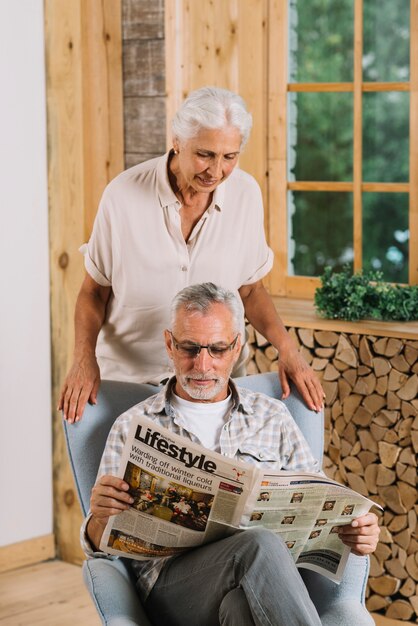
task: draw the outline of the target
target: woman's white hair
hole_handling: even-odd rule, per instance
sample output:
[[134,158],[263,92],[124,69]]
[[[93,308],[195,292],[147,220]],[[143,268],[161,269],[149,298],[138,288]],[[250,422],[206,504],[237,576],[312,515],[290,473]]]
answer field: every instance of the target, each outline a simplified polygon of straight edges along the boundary
[[182,289],[174,298],[171,304],[171,329],[175,324],[178,311],[184,307],[187,312],[198,312],[204,315],[207,314],[212,306],[217,303],[225,305],[229,310],[232,316],[233,324],[233,331],[239,334],[243,323],[243,306],[241,301],[235,293],[222,287],[218,286],[210,282],[192,285]]
[[252,116],[248,111],[244,100],[238,95],[228,90],[216,87],[204,87],[190,93],[177,112],[172,121],[172,129],[173,137],[183,143],[195,136],[202,129],[221,129],[228,125],[237,128],[241,136],[241,149],[246,144],[252,127]]

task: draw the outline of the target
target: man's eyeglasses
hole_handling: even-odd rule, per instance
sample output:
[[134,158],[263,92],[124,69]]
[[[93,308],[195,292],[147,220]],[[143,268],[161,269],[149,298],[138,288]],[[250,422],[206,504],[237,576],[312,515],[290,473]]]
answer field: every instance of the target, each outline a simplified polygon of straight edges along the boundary
[[226,356],[226,354],[232,350],[235,346],[239,335],[238,334],[232,342],[228,345],[220,344],[213,344],[203,345],[190,342],[181,342],[177,341],[172,332],[169,331],[171,335],[175,349],[179,352],[180,356],[186,357],[194,359],[198,356],[203,348],[207,349],[209,355],[215,359],[220,359]]

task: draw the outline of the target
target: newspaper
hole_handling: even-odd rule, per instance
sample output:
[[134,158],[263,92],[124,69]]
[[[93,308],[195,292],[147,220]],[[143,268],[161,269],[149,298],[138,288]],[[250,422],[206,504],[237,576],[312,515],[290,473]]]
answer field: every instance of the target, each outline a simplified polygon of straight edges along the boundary
[[367,512],[375,503],[350,489],[316,473],[293,473],[286,471],[275,471],[228,458],[176,435],[145,417],[136,417],[132,421],[122,455],[118,475],[130,485],[129,493],[135,500],[128,510],[110,518],[103,534],[100,549],[107,553],[141,560],[175,555],[183,551],[224,537],[236,532],[249,531],[256,526],[262,526],[281,536],[291,553],[297,566],[316,571],[339,583],[350,551],[338,537],[338,527]]

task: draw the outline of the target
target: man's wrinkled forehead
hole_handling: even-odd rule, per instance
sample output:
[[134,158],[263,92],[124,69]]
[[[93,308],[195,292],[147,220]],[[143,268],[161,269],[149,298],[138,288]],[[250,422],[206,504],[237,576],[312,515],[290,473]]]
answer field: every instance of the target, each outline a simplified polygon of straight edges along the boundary
[[[190,332],[194,330],[200,332],[205,331],[209,334],[213,334],[217,336],[216,341],[223,340],[227,341],[234,330],[233,317],[231,312],[228,307],[220,303],[213,303],[207,310],[203,311],[187,307],[187,305],[183,305],[178,309],[174,318],[173,330],[178,332],[185,331]],[[219,335],[226,335],[223,337]]]

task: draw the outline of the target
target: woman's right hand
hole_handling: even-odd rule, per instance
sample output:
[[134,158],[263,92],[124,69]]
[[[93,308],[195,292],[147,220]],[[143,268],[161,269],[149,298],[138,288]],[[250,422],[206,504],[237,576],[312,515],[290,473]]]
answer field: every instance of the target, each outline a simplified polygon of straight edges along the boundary
[[84,357],[74,362],[67,375],[61,391],[57,409],[63,412],[63,419],[71,423],[78,422],[82,417],[87,401],[91,404],[96,404],[97,400],[97,395],[100,384],[100,372],[95,355]]
[[73,364],[67,375],[61,391],[57,409],[63,411],[63,418],[70,423],[78,422],[83,414],[86,403],[96,404],[98,391],[100,384],[100,371],[95,355],[95,351],[98,334],[104,321],[106,306],[111,293],[111,288],[99,285],[87,272],[77,299],[75,314],[75,343]]

